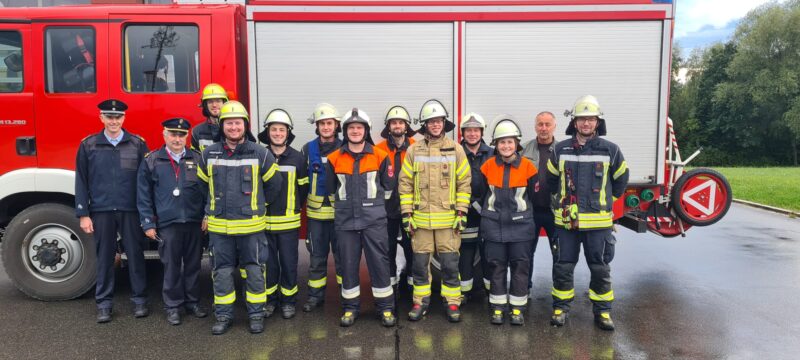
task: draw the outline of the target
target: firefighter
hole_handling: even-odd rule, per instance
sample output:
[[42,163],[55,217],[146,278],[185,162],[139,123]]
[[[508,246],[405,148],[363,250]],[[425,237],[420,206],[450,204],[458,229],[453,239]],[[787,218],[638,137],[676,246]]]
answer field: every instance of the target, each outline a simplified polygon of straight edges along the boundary
[[462,138],[461,144],[469,161],[471,172],[471,189],[470,206],[467,215],[467,226],[461,233],[461,242],[459,262],[459,269],[462,297],[461,306],[465,305],[472,293],[474,280],[474,262],[476,251],[480,254],[484,288],[489,291],[489,280],[483,241],[479,229],[481,219],[480,214],[481,205],[480,200],[483,196],[485,180],[480,173],[481,165],[493,155],[493,149],[483,141],[484,130],[486,126],[484,120],[478,113],[469,113],[462,118],[461,126]]
[[360,305],[360,288],[359,267],[363,250],[372,284],[372,292],[381,322],[387,328],[395,325],[393,289],[391,285],[385,202],[385,196],[394,186],[393,174],[389,170],[388,154],[374,146],[370,135],[371,125],[369,117],[361,110],[355,108],[346,113],[343,119],[344,143],[342,147],[328,155],[326,186],[330,194],[334,196],[335,220],[342,274],[342,285],[341,294],[344,313],[339,323],[343,328],[353,325],[359,315]]
[[282,176],[274,176],[278,171],[278,166],[273,155],[265,148],[255,143],[255,138],[250,132],[249,117],[243,105],[236,101],[228,101],[220,111],[220,132],[215,142],[204,150],[198,173],[199,178],[208,184],[209,192],[206,208],[210,245],[216,322],[212,328],[212,335],[222,335],[230,328],[233,318],[233,304],[236,298],[234,286],[234,276],[236,263],[246,271],[246,300],[249,319],[249,332],[254,333],[263,332],[264,305],[267,299],[264,275],[268,252],[264,235],[266,227],[266,206],[275,202],[282,185]]
[[553,285],[552,293],[554,309],[550,323],[555,326],[563,326],[575,294],[573,276],[581,245],[591,274],[589,297],[592,303],[595,323],[602,330],[614,330],[614,325],[610,313],[614,296],[610,279],[610,263],[613,259],[616,240],[612,232],[613,222],[613,202],[622,195],[628,182],[629,172],[622,153],[617,145],[600,137],[606,135],[606,123],[596,98],[588,94],[578,99],[570,113],[571,120],[565,133],[572,137],[556,144],[553,154],[547,163],[548,173],[548,187],[556,194],[554,206],[556,233],[554,246]]
[[158,149],[147,154],[138,169],[137,202],[141,226],[148,238],[159,241],[159,254],[164,267],[164,275],[162,293],[167,322],[173,325],[181,325],[179,308],[184,307],[187,313],[200,318],[207,316],[207,310],[198,304],[199,296],[198,276],[201,268],[202,246],[202,233],[207,228],[203,205],[208,194],[206,184],[199,180],[197,170],[201,157],[200,153],[192,149],[187,150],[186,141],[190,125],[188,120],[181,118],[173,118],[162,122],[165,145]]
[[309,184],[306,208],[307,222],[307,232],[306,247],[310,254],[309,275],[309,293],[307,302],[303,306],[303,312],[310,312],[323,304],[327,278],[327,267],[328,255],[332,250],[335,263],[336,279],[337,283],[341,286],[341,268],[334,225],[334,211],[331,198],[327,195],[326,185],[326,172],[327,156],[343,144],[338,137],[340,130],[340,117],[338,112],[331,104],[321,103],[316,106],[309,121],[315,126],[318,137],[305,144],[301,151],[306,161]]
[[203,88],[201,102],[202,113],[206,120],[202,123],[194,127],[191,132],[191,147],[202,153],[206,147],[214,143],[216,138],[218,138],[220,128],[219,124],[220,110],[224,103],[228,101],[228,97],[225,89],[217,83],[210,83]]
[[[505,314],[510,304],[510,324],[515,325],[523,325],[524,319],[522,312],[527,304],[528,296],[528,283],[531,271],[529,258],[536,228],[533,217],[533,201],[535,194],[537,168],[531,161],[517,154],[522,150],[520,143],[522,135],[519,127],[510,116],[502,115],[494,121],[495,125],[492,136],[492,143],[495,147],[494,155],[481,166],[481,176],[485,179],[481,215],[480,231],[484,240],[490,280],[490,291],[489,300],[491,311],[491,324],[502,325],[505,320]],[[510,268],[510,281],[507,281],[507,274]]]
[[[301,153],[290,146],[295,136],[292,131],[293,123],[290,115],[284,109],[275,109],[269,112],[264,123],[264,130],[257,136],[261,142],[268,145],[268,149],[277,160],[283,185],[275,202],[268,207],[266,220],[267,224],[266,233],[267,244],[272,255],[267,264],[267,293],[268,301],[265,308],[265,316],[270,318],[280,303],[283,319],[295,317],[295,298],[298,290],[297,281],[299,231],[301,224],[301,209],[308,191],[308,177],[304,159]],[[276,293],[280,286],[280,294]]]
[[430,261],[434,249],[438,254],[442,270],[441,294],[447,303],[446,313],[449,322],[460,322],[461,291],[458,271],[460,241],[459,234],[466,226],[466,219],[470,198],[471,170],[463,148],[444,135],[455,128],[441,102],[432,98],[423,104],[418,121],[422,123],[418,132],[424,135],[424,140],[417,142],[407,150],[399,180],[399,189],[404,228],[412,238],[414,291],[413,296],[413,306],[409,314],[409,321],[419,321],[426,313],[430,303],[431,289]]
[[80,220],[80,228],[88,234],[94,234],[97,272],[95,299],[97,308],[97,323],[105,323],[111,321],[114,286],[114,266],[117,249],[117,236],[121,235],[121,245],[128,258],[128,270],[131,286],[131,299],[134,305],[133,314],[136,318],[148,317],[144,252],[146,241],[139,225],[136,203],[136,183],[138,166],[148,150],[144,139],[123,129],[127,105],[120,100],[108,99],[99,104],[100,118],[105,130],[82,139],[76,158],[75,203],[77,216]]
[[[532,161],[537,167],[537,169],[545,169],[547,162],[552,154],[554,149],[555,143],[554,130],[555,132],[556,122],[554,114],[548,111],[543,111],[536,115],[535,120],[535,127],[536,137],[523,145],[522,155]],[[539,171],[537,174],[537,181],[535,189],[535,200],[533,205],[534,217],[536,228],[534,233],[538,235],[533,240],[530,257],[531,269],[533,269],[534,254],[538,243],[538,236],[543,228],[552,249],[555,230],[554,217],[551,205],[552,201],[551,193],[546,181],[547,171]],[[531,290],[533,285],[531,276],[528,287],[530,292],[528,296],[532,298],[533,293]]]
[[[397,180],[407,148],[415,142],[413,138],[415,132],[411,127],[411,118],[409,112],[402,106],[397,105],[390,108],[385,117],[385,126],[380,135],[385,139],[375,146],[387,153],[390,163],[389,169],[393,178]],[[388,192],[391,196],[386,200],[387,226],[389,245],[390,273],[393,286],[396,294],[398,282],[396,257],[397,253],[397,241],[402,246],[406,261],[407,283],[413,287],[413,279],[411,273],[413,255],[410,238],[406,232],[401,230],[401,218],[399,194],[397,190],[397,185],[395,181],[395,187]]]

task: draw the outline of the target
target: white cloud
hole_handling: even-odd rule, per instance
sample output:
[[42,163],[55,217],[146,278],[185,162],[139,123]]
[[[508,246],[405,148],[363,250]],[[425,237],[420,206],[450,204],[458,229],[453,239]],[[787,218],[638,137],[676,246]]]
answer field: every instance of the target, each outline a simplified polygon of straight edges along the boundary
[[732,20],[742,18],[751,10],[760,5],[768,2],[768,0],[738,0],[734,1],[728,0],[676,0],[675,29],[675,37],[680,38],[709,25],[715,28],[722,28]]

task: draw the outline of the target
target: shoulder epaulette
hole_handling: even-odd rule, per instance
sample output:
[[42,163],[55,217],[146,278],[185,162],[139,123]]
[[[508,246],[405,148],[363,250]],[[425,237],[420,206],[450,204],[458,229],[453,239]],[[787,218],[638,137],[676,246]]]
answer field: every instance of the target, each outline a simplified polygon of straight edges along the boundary
[[147,158],[152,154],[156,152],[156,150],[152,150],[154,151],[151,151],[145,154],[144,157],[145,158]]
[[92,137],[96,135],[97,134],[91,134],[89,135],[88,135],[81,140],[81,143],[85,142],[87,140]]

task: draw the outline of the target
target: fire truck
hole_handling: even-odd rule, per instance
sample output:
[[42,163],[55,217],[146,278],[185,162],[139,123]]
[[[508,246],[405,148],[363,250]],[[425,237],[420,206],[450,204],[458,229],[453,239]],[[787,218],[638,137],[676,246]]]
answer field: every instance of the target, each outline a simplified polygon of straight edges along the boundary
[[[692,156],[685,160],[680,155],[668,113],[674,4],[669,0],[254,0],[242,4],[96,5],[0,9],[0,175],[0,228],[4,228],[1,259],[8,275],[21,291],[40,300],[62,300],[78,297],[93,287],[95,276],[94,240],[80,230],[74,210],[74,171],[76,150],[82,138],[101,130],[96,104],[111,97],[127,102],[126,130],[143,136],[151,149],[162,145],[160,121],[177,115],[201,123],[200,92],[205,83],[217,82],[229,90],[231,97],[250,105],[252,131],[260,132],[265,114],[278,106],[293,115],[296,147],[314,138],[314,126],[306,121],[315,104],[328,101],[342,110],[358,106],[373,117],[373,137],[377,138],[385,112],[392,105],[403,105],[413,111],[429,98],[442,100],[454,120],[471,111],[490,119],[502,113],[516,117],[527,139],[534,137],[534,114],[547,110],[559,114],[581,95],[591,94],[600,99],[608,125],[608,138],[621,146],[631,172],[629,189],[613,204],[617,223],[638,232],[648,231],[667,237],[682,235],[691,227],[710,225],[722,218],[731,204],[731,189],[724,177],[712,169],[683,170]],[[557,134],[562,134],[569,119],[560,119]]]

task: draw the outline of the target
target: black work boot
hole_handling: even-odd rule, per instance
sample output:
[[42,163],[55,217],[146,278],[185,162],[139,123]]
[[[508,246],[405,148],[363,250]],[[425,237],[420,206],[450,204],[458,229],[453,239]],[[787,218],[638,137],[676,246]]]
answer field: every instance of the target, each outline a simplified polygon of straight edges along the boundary
[[212,334],[215,335],[220,335],[224,334],[228,331],[232,324],[232,320],[228,318],[217,318],[215,323],[212,327]]
[[496,325],[503,325],[505,321],[505,311],[501,309],[493,309],[491,319],[491,324]]
[[561,309],[554,309],[553,313],[551,317],[550,324],[554,326],[560,327],[565,325],[565,322],[567,318],[567,312]]
[[111,321],[112,319],[112,309],[108,308],[101,308],[97,309],[97,317],[96,319],[97,323],[106,323]]
[[347,311],[346,310],[340,320],[340,326],[343,327],[347,327],[352,326],[355,322],[358,316],[359,315],[355,312],[350,310]]
[[283,304],[281,308],[282,315],[283,319],[289,319],[294,317],[296,313],[296,309],[294,304]]
[[521,309],[517,308],[513,308],[510,315],[510,324],[520,326],[524,324],[524,317],[522,312]]
[[255,334],[262,333],[264,330],[264,318],[262,317],[251,317],[249,320],[249,331],[251,334]]
[[598,328],[608,331],[613,331],[615,328],[614,324],[612,320],[609,312],[603,312],[595,316],[594,321]]
[[135,318],[143,318],[148,316],[149,314],[149,310],[146,304],[134,304],[133,314]]
[[309,297],[307,301],[303,306],[303,311],[306,312],[311,312],[315,309],[322,306],[324,302],[324,299],[316,297]]
[[265,306],[265,318],[269,318],[274,314],[277,307],[278,306],[274,303],[267,303]]
[[446,313],[448,321],[452,323],[456,323],[461,321],[461,312],[459,306],[459,305],[452,304],[447,306]]
[[417,321],[422,319],[427,312],[428,308],[428,306],[424,304],[420,305],[421,304],[414,304],[411,310],[408,315],[408,319],[411,321]]
[[181,324],[181,319],[179,311],[177,308],[171,308],[166,310],[166,318],[167,322],[171,325],[176,326]]
[[397,320],[392,311],[390,310],[384,310],[381,314],[381,324],[385,327],[392,327],[396,325]]
[[186,306],[185,308],[188,315],[192,315],[197,318],[204,318],[208,316],[208,311],[203,307],[201,305],[195,304],[196,305]]

